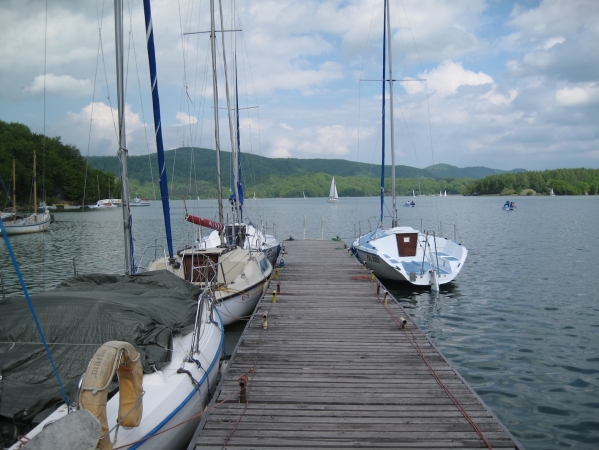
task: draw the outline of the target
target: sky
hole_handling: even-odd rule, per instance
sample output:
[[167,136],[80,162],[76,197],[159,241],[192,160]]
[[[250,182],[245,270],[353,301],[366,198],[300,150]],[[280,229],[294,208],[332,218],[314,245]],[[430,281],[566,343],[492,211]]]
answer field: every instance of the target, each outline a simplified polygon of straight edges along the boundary
[[[393,91],[394,152],[397,164],[423,168],[439,162],[459,167],[483,166],[500,170],[599,167],[599,0],[390,0],[391,35]],[[217,68],[221,149],[231,150],[223,64],[226,60],[231,100],[234,95],[234,75],[237,79],[242,152],[277,158],[328,158],[380,164],[381,156],[383,77],[383,0],[236,0],[222,0],[224,32],[217,33]],[[0,120],[27,124],[33,132],[62,137],[61,142],[78,147],[83,156],[117,156],[114,27],[113,1],[107,0],[0,0]],[[153,0],[152,8],[164,145],[166,149],[192,145],[214,149],[213,94],[209,30],[209,0]],[[127,147],[131,156],[156,152],[142,0],[124,0]],[[388,82],[385,89],[385,162],[391,162],[390,92]],[[217,30],[221,24],[217,9]]]

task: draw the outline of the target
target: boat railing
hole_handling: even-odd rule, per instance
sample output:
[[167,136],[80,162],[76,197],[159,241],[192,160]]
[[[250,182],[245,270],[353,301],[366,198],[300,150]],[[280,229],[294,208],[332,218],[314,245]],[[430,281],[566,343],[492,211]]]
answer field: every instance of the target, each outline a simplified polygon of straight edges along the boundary
[[[199,343],[202,332],[203,323],[210,323],[215,322],[214,317],[215,309],[214,311],[216,282],[215,277],[213,277],[210,282],[205,283],[204,288],[198,298],[195,322],[191,346],[192,354],[196,354],[199,353]],[[205,319],[201,320],[204,313]],[[214,273],[216,273],[216,268],[214,268]]]
[[[438,276],[439,274],[439,267],[438,252],[436,242],[436,236],[434,230],[426,231],[424,245],[423,259],[421,269],[421,274],[425,273],[424,272],[424,265],[427,260]],[[431,247],[431,237],[433,242],[434,250]]]
[[136,267],[136,272],[140,272],[140,271],[144,272],[149,269],[143,265],[142,265],[145,255],[148,250],[154,249],[154,255],[152,261],[156,261],[158,258],[158,251],[161,250],[164,258],[163,259],[165,262],[165,270],[169,269],[168,268],[168,263],[167,252],[165,248],[160,244],[156,244],[145,247],[139,259],[138,258],[138,263]]

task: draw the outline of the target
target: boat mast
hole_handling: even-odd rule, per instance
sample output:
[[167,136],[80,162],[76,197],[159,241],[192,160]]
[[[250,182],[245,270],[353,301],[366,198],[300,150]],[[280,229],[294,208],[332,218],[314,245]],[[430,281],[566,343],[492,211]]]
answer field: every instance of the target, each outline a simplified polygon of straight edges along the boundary
[[[229,128],[231,147],[232,166],[233,168],[235,200],[233,204],[235,213],[234,223],[240,222],[240,214],[238,197],[237,192],[237,185],[238,181],[237,170],[238,150],[237,145],[237,141],[235,137],[235,128],[233,124],[233,115],[231,110],[229,89],[228,74],[225,45],[224,34],[222,36],[222,44],[223,60],[225,83],[225,93],[227,105]],[[219,0],[220,23],[222,32],[224,33],[224,28],[222,8],[222,2]]]
[[33,156],[33,202],[34,220],[37,224],[37,197],[36,192],[37,188],[36,177],[36,152],[34,149]]
[[[234,40],[233,53],[235,93],[235,113],[236,135],[237,161],[237,167],[235,170],[237,171],[236,198],[239,206],[240,222],[243,221],[243,190],[241,182],[241,160],[240,139],[239,116],[238,86],[236,48],[236,34],[234,34]],[[235,9],[232,13],[234,18]]]
[[[214,0],[210,0],[211,24],[210,38],[211,42],[212,72],[213,82],[213,102],[214,118],[215,140],[216,160],[218,195],[218,206],[219,222],[223,223],[222,189],[220,159],[220,144],[219,133],[218,110],[218,90],[217,83],[216,60],[216,37],[214,11]],[[220,236],[221,238],[221,246],[223,243],[223,234],[221,230]]]
[[381,198],[380,221],[380,226],[383,227],[384,207],[384,201],[385,161],[385,94],[386,56],[386,27],[387,5],[387,0],[385,0],[384,3],[383,42],[383,55],[382,100],[382,149],[381,178],[381,190],[380,194]]
[[16,222],[16,172],[15,159],[13,159],[12,169],[13,187],[13,194],[12,198],[13,204],[13,222]]
[[131,221],[129,195],[127,165],[128,150],[126,148],[124,99],[123,62],[123,9],[122,0],[114,0],[115,14],[116,67],[117,71],[117,93],[118,115],[118,124],[119,146],[118,155],[120,164],[121,180],[121,191],[125,252],[125,274],[130,275],[136,273],[132,261],[132,252],[133,254],[131,231]]
[[159,181],[165,226],[166,237],[169,256],[172,262],[174,253],[173,248],[170,215],[170,208],[168,190],[167,174],[166,169],[162,133],[160,111],[160,106],[158,90],[154,38],[153,40],[153,26],[151,16],[151,11],[150,0],[143,0],[146,30],[147,48],[149,63],[151,83],[153,107],[155,135],[157,148],[157,152],[159,171]]
[[390,127],[391,149],[391,157],[392,163],[391,167],[392,187],[392,227],[396,227],[397,223],[396,187],[395,160],[394,122],[393,111],[393,87],[392,64],[392,49],[391,45],[392,41],[390,18],[390,10],[389,1],[386,1],[387,29],[388,29],[387,40],[388,38],[389,77],[390,107]]

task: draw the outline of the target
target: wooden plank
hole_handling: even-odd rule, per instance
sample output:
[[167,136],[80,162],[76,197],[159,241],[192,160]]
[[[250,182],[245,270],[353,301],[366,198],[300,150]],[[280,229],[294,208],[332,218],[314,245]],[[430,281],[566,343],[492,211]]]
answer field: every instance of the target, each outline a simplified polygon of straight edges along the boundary
[[[285,267],[280,269],[247,325],[212,401],[189,448],[194,449],[242,449],[273,448],[290,449],[389,448],[487,448],[482,436],[495,448],[518,448],[519,444],[508,432],[393,299],[383,304],[384,289],[338,242],[328,241],[285,241]],[[239,403],[239,379],[247,376],[247,404]],[[262,329],[264,313],[268,313],[268,328]],[[404,317],[408,323],[402,330],[398,317]],[[280,290],[274,304],[272,293],[278,286]]]

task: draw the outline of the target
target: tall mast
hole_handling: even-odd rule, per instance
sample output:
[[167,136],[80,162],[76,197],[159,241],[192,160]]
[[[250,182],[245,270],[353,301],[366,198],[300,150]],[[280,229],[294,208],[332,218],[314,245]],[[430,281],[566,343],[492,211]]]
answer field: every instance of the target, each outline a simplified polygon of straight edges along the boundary
[[167,175],[165,163],[164,150],[162,134],[160,111],[160,106],[158,90],[155,50],[153,35],[153,28],[151,16],[151,11],[150,0],[144,0],[144,10],[146,30],[147,46],[151,81],[153,108],[155,133],[159,171],[159,181],[165,226],[167,244],[169,256],[172,260],[174,254],[173,250],[168,189]]
[[237,162],[237,168],[234,169],[237,171],[236,198],[239,206],[240,221],[243,221],[243,190],[241,180],[241,159],[240,138],[239,115],[238,87],[237,74],[236,44],[236,40],[235,39],[234,48],[234,65],[235,87],[235,112],[236,134]]
[[37,197],[36,193],[37,189],[36,176],[36,152],[34,149],[33,156],[33,203],[34,219],[37,224]]
[[134,274],[135,270],[132,261],[132,252],[133,254],[131,231],[131,221],[129,195],[128,181],[127,162],[128,152],[126,148],[124,97],[123,64],[123,9],[122,0],[114,0],[115,14],[115,28],[117,83],[118,123],[119,148],[118,155],[120,163],[121,181],[121,190],[123,221],[125,252],[125,272],[127,275]]
[[381,178],[381,190],[380,194],[381,198],[380,221],[380,225],[382,228],[384,209],[384,196],[385,162],[385,98],[386,52],[386,27],[387,5],[387,0],[385,0],[384,5],[383,50],[383,55],[382,100],[382,133],[381,137],[382,141],[382,149]]
[[[222,42],[223,60],[225,83],[225,90],[227,106],[228,117],[231,148],[231,152],[234,180],[234,192],[237,193],[237,167],[238,151],[235,136],[235,128],[233,124],[233,118],[234,116],[231,111],[229,87],[227,64],[225,45],[224,35],[223,33]],[[236,193],[234,205],[235,215],[235,222],[239,222],[240,220],[239,202]],[[221,30],[224,34],[224,28],[222,8],[222,1],[219,0],[219,6]]]
[[13,217],[13,221],[16,221],[16,170],[15,159],[13,159],[12,169],[13,187],[13,194],[12,198],[13,204],[13,213],[14,213]]
[[[216,37],[214,11],[214,0],[210,0],[211,24],[211,30],[210,34],[211,44],[212,68],[213,82],[213,102],[215,133],[216,167],[217,169],[218,197],[218,206],[219,222],[223,222],[222,189],[220,158],[220,144],[219,133],[218,110],[218,92],[217,83],[216,60]],[[221,245],[223,241],[223,236],[221,231]]]
[[388,32],[387,36],[388,42],[389,74],[390,109],[390,127],[391,149],[391,157],[392,163],[391,167],[392,187],[392,227],[396,227],[397,225],[396,185],[395,162],[395,142],[394,138],[393,93],[392,59],[392,49],[391,45],[392,41],[390,18],[390,8],[388,0],[386,3],[387,21],[387,26]]

